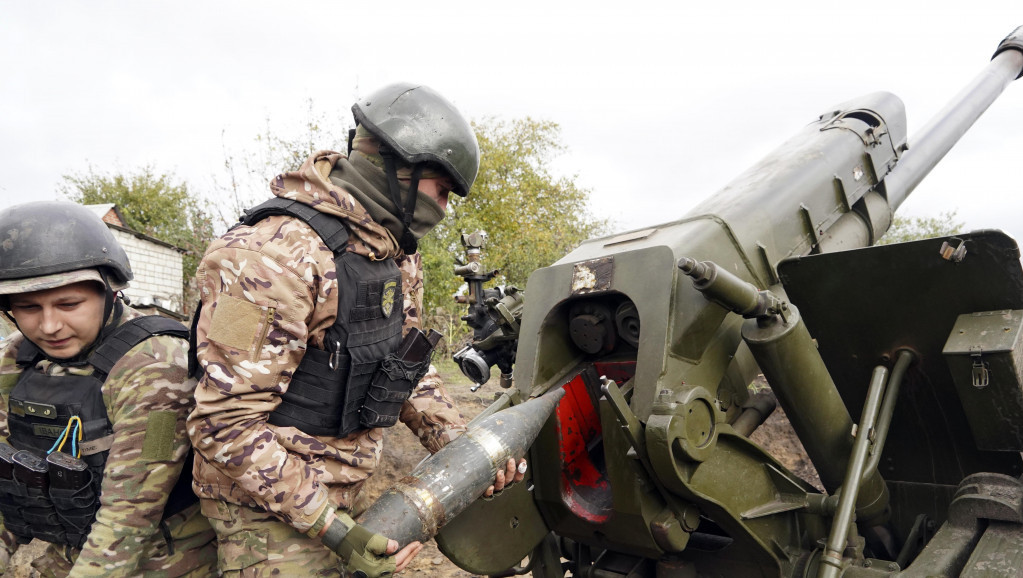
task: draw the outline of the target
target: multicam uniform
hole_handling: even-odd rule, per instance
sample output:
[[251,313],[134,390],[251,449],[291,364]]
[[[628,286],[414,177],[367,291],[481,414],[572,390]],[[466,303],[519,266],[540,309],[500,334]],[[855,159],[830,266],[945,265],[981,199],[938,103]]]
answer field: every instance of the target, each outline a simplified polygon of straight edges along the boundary
[[[195,504],[161,521],[168,496],[178,480],[189,449],[184,420],[193,406],[192,395],[195,382],[187,377],[187,347],[184,339],[165,335],[152,336],[130,350],[112,368],[101,389],[107,414],[113,429],[113,439],[105,466],[99,508],[83,550],[76,550],[50,544],[43,555],[31,563],[42,576],[139,576],[165,577],[214,575],[216,560],[215,534]],[[10,395],[23,370],[16,365],[17,354],[25,340],[20,333],[13,333],[0,348],[0,438],[9,438],[8,415]],[[63,365],[43,358],[34,367],[45,376],[92,375],[91,365]],[[18,547],[13,535],[5,529],[0,534],[3,548],[12,553]],[[125,306],[119,325],[142,315]]]
[[[351,511],[360,489],[379,463],[383,438],[381,429],[362,429],[342,438],[308,435],[299,429],[268,424],[268,415],[277,407],[308,347],[325,349],[324,335],[337,316],[338,290],[333,253],[305,222],[288,216],[271,216],[249,226],[237,226],[210,246],[197,272],[203,307],[196,325],[197,357],[205,371],[196,392],[197,407],[187,422],[196,451],[195,490],[220,537],[221,571],[232,572],[258,563],[260,569],[276,565],[282,573],[338,575],[338,558],[317,540],[304,536],[329,503]],[[418,326],[424,279],[419,254],[404,256],[389,232],[374,221],[352,195],[328,180],[335,164],[354,170],[342,154],[324,151],[308,158],[298,171],[279,176],[270,184],[273,193],[343,219],[350,233],[346,250],[374,261],[393,259],[401,270],[405,330]],[[432,453],[465,431],[464,422],[432,367],[402,407],[400,418]]]

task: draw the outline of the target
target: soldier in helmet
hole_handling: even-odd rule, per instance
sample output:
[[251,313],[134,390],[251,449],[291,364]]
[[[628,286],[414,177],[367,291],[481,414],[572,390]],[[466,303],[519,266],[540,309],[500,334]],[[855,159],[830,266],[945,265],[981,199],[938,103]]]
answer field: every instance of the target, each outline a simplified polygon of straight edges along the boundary
[[85,207],[67,202],[42,202],[20,205],[0,212],[0,309],[19,329],[0,345],[0,509],[3,519],[0,553],[0,573],[4,572],[14,549],[36,537],[51,544],[33,564],[42,576],[210,576],[216,565],[216,534],[202,515],[190,485],[190,446],[184,422],[193,405],[194,380],[187,375],[187,329],[175,320],[140,314],[126,305],[119,293],[133,277],[126,255],[102,220]]
[[[479,169],[479,150],[472,128],[449,102],[425,85],[397,84],[380,89],[352,107],[358,128],[351,137],[349,155],[324,150],[309,157],[297,171],[277,176],[270,184],[275,198],[246,212],[240,224],[210,246],[198,270],[201,305],[193,331],[201,376],[188,428],[196,451],[195,488],[220,540],[221,571],[227,576],[338,575],[344,571],[377,577],[402,569],[422,546],[415,542],[398,551],[398,543],[356,525],[356,497],[380,460],[383,428],[402,420],[432,453],[465,431],[464,422],[428,360],[397,370],[396,355],[403,340],[419,330],[423,285],[417,242],[444,217],[449,192],[466,197]],[[512,460],[496,475],[495,490],[523,477]]]

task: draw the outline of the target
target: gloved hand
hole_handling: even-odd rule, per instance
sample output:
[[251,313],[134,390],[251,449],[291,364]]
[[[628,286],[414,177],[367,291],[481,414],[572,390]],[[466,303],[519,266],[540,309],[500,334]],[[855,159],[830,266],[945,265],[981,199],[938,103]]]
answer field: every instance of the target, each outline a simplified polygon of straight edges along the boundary
[[338,511],[323,532],[321,538],[322,543],[340,556],[344,562],[343,567],[348,575],[358,578],[378,578],[393,575],[396,569],[396,561],[394,555],[387,555],[388,538],[379,534],[374,534],[357,524],[348,514]]

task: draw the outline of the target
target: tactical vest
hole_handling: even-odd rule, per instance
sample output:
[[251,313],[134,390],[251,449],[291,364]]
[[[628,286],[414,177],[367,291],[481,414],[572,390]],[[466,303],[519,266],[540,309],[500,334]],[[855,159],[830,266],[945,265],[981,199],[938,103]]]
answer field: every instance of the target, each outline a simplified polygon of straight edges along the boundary
[[[251,225],[269,216],[286,215],[306,222],[333,253],[337,281],[338,307],[334,324],[325,332],[324,349],[308,347],[276,409],[269,414],[268,422],[277,426],[294,427],[308,434],[341,438],[360,429],[393,425],[397,420],[397,409],[391,415],[370,417],[363,411],[371,381],[385,357],[395,352],[401,340],[404,317],[401,273],[392,259],[376,261],[346,250],[349,234],[342,220],[296,201],[275,198],[245,212],[240,224]],[[406,398],[411,391],[412,383],[403,394]]]
[[[113,431],[104,402],[102,387],[113,366],[131,349],[153,336],[165,334],[187,339],[187,331],[180,323],[157,315],[132,319],[115,328],[85,360],[94,370],[91,375],[47,375],[37,370],[36,365],[43,357],[41,351],[26,339],[19,349],[16,360],[22,371],[9,399],[8,425],[10,432],[8,443],[15,450],[26,450],[32,456],[14,456],[15,462],[39,467],[14,467],[14,474],[7,479],[0,474],[0,511],[4,516],[4,526],[23,541],[36,537],[49,542],[82,548],[98,510],[104,469],[113,440]],[[45,460],[73,416],[80,418],[82,426],[81,458],[88,468],[78,472],[54,467]],[[191,489],[191,460],[189,456],[165,507],[164,519],[198,501]],[[76,488],[69,488],[64,477],[69,473],[79,479],[92,480]],[[70,453],[71,438],[64,445],[63,451]],[[10,456],[2,460],[9,464]]]

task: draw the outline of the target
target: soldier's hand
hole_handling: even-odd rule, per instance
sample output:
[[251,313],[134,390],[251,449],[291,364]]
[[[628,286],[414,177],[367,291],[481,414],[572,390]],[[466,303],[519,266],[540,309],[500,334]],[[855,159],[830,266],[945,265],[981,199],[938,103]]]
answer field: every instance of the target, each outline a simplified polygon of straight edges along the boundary
[[394,554],[396,565],[395,573],[399,573],[403,571],[417,554],[422,550],[423,546],[421,542],[412,542],[400,550],[402,551],[397,551],[399,544],[394,540],[389,540],[387,554]]
[[513,458],[509,458],[504,469],[498,471],[496,475],[495,483],[488,488],[484,495],[486,497],[491,497],[501,492],[506,487],[512,484],[523,480],[527,468],[525,459],[520,459],[517,465]]
[[[343,567],[349,576],[361,578],[378,578],[392,575],[397,570],[397,559],[393,554],[397,549],[398,543],[381,535],[373,533],[359,525],[348,515],[338,511],[322,536],[322,542],[342,558]],[[407,559],[408,553],[403,550],[403,554]]]

